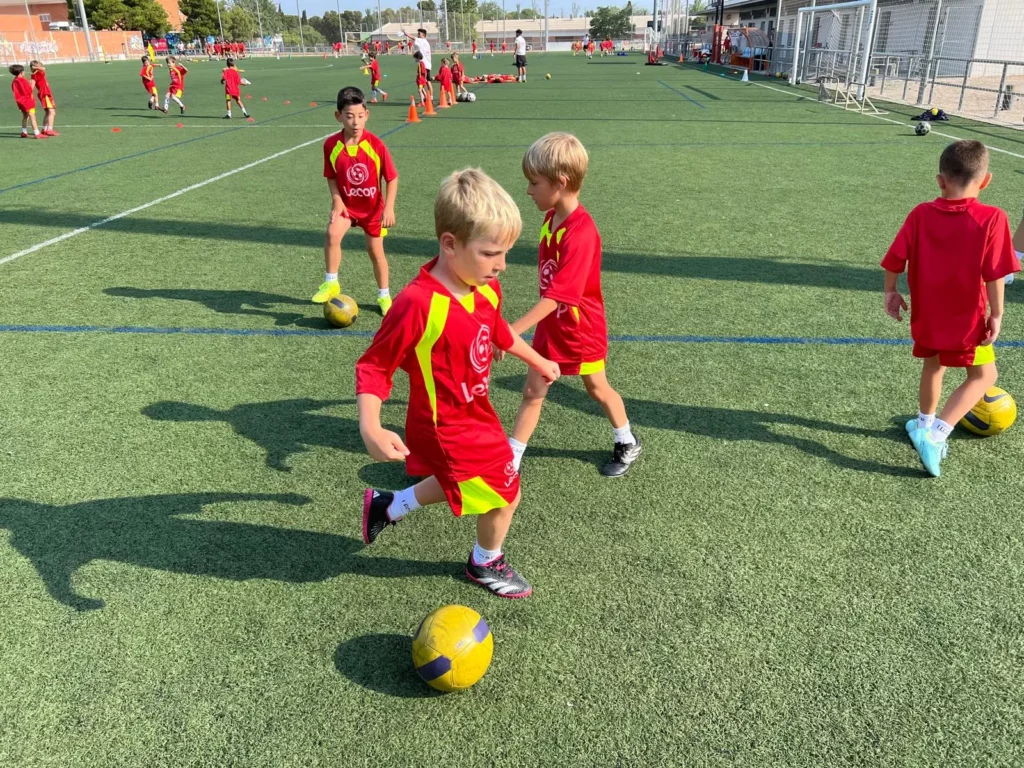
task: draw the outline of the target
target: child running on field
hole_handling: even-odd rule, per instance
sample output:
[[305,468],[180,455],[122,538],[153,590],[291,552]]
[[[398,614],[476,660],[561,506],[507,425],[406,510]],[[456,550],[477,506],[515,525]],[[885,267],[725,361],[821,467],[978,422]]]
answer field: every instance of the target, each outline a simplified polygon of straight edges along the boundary
[[[885,271],[885,310],[898,321],[908,306],[897,288],[897,276],[907,268],[911,303],[910,331],[914,343],[912,355],[924,360],[919,389],[919,415],[905,427],[927,473],[940,477],[941,463],[948,453],[947,440],[954,427],[998,380],[992,343],[999,337],[1003,312],[1004,278],[1022,268],[1013,248],[1007,215],[1000,209],[980,203],[977,197],[990,183],[988,149],[979,141],[958,141],[948,146],[940,156],[938,181],[941,197],[913,208],[881,263]],[[952,393],[936,419],[946,367],[966,368],[966,381]]]
[[[506,267],[506,254],[522,231],[519,210],[505,190],[478,169],[454,172],[442,183],[434,205],[435,231],[439,241],[439,253],[399,295],[368,349],[356,364],[356,390],[361,434],[371,457],[380,461],[405,461],[407,474],[428,478],[402,491],[367,490],[364,495],[362,529],[364,542],[371,545],[383,530],[419,507],[447,502],[455,516],[476,515],[476,543],[466,565],[466,576],[502,598],[521,598],[530,595],[533,588],[508,563],[503,552],[504,541],[520,499],[520,479],[501,424],[488,398],[492,345],[525,361],[540,380],[550,384],[560,376],[557,364],[543,358],[511,330],[501,313],[502,291],[496,278]],[[381,404],[391,393],[393,373],[400,367],[410,376],[405,439],[381,427]]]
[[341,293],[338,272],[342,258],[341,243],[346,232],[352,227],[363,228],[368,253],[371,259],[378,288],[377,302],[383,315],[387,314],[392,304],[389,289],[389,270],[382,239],[395,222],[395,203],[398,187],[398,174],[388,150],[380,139],[364,129],[370,114],[362,91],[354,87],[346,87],[338,93],[335,117],[344,127],[342,131],[329,137],[324,145],[324,176],[327,180],[332,200],[332,207],[325,239],[325,280],[311,299],[315,303],[325,303]]
[[166,115],[169,110],[169,104],[172,99],[179,106],[181,115],[185,115],[186,107],[182,100],[184,88],[184,80],[188,70],[182,65],[178,64],[175,57],[171,56],[165,59],[170,75],[170,83],[169,88],[166,94],[162,110]]
[[12,90],[16,104],[22,114],[21,138],[28,138],[28,126],[30,122],[36,139],[46,139],[46,135],[40,132],[35,115],[35,99],[33,95],[32,83],[24,77],[24,66],[19,64],[9,66],[9,72],[13,77]]
[[157,87],[154,77],[154,67],[163,66],[158,63],[154,63],[148,55],[141,58],[142,67],[139,73],[144,87],[149,97],[148,104],[148,109],[160,109],[159,104],[159,99]]
[[371,83],[371,103],[377,103],[377,96],[379,92],[383,101],[387,102],[388,94],[380,88],[380,84],[381,76],[379,64],[376,53],[370,53],[369,71]]
[[55,137],[61,135],[53,129],[56,110],[54,98],[46,77],[46,70],[42,63],[37,60],[30,61],[31,77],[35,84],[39,101],[43,106],[44,112],[43,126],[40,133],[50,137]]
[[222,72],[222,77],[221,81],[225,88],[226,112],[224,119],[232,119],[232,101],[236,102],[240,108],[244,117],[248,118],[249,115],[241,101],[240,89],[242,84],[241,74],[242,70],[237,69],[233,58],[226,59],[226,66]]
[[[539,277],[540,301],[511,327],[520,335],[536,325],[533,347],[539,354],[559,364],[562,375],[580,375],[588,394],[600,404],[612,426],[614,446],[612,456],[600,471],[606,477],[623,477],[641,454],[641,442],[632,433],[622,397],[609,385],[606,374],[607,330],[601,286],[601,239],[593,219],[578,200],[588,165],[588,153],[576,137],[567,133],[551,133],[534,142],[522,159],[523,172],[529,182],[527,192],[539,210],[546,211],[539,244]],[[517,469],[538,422],[550,384],[532,371],[527,376],[523,397],[510,438]]]

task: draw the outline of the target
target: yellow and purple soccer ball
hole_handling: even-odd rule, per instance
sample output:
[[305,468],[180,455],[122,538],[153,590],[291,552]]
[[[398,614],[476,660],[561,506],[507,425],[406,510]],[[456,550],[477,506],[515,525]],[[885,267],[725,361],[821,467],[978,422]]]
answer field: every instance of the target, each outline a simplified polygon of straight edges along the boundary
[[339,295],[332,298],[323,305],[324,317],[330,325],[336,328],[346,328],[352,325],[358,317],[359,307],[351,297],[344,295]]
[[984,436],[993,436],[999,434],[1009,428],[1015,421],[1017,414],[1017,408],[1014,400],[1006,391],[998,387],[993,387],[987,390],[983,397],[960,422],[961,426],[976,434]]
[[487,671],[493,655],[493,636],[487,623],[478,613],[467,607],[459,605],[450,605],[436,609],[422,621],[413,639],[412,652],[414,667],[421,678],[430,686],[440,691],[447,692],[467,689],[479,681]]

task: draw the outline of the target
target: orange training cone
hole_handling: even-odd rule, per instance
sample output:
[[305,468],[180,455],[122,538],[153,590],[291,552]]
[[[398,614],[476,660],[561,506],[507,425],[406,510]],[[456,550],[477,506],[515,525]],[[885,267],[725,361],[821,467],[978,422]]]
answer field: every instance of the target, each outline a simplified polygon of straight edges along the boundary
[[441,109],[450,108],[447,100],[446,89],[442,87],[440,90],[440,101],[437,109]]
[[679,53],[678,63],[684,63],[684,57],[682,51]]
[[406,123],[414,123],[421,122],[415,105],[415,96],[410,96],[410,104],[408,117]]
[[437,113],[434,108],[432,103],[432,99],[428,97],[425,103],[425,107],[424,116],[437,116]]

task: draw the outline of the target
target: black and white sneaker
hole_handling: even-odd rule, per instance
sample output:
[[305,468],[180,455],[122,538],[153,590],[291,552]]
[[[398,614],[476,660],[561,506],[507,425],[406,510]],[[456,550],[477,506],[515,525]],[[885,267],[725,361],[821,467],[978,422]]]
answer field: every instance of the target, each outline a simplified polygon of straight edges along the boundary
[[382,531],[389,525],[397,525],[389,519],[388,510],[394,498],[393,492],[372,489],[366,489],[364,497],[362,524],[362,534],[363,540],[366,545],[372,544]]
[[639,438],[634,435],[636,442],[632,443],[615,443],[612,459],[599,470],[604,477],[620,477],[626,475],[631,465],[641,456],[642,448]]
[[532,592],[532,586],[508,564],[503,554],[494,560],[484,565],[475,564],[471,554],[466,567],[466,576],[472,581],[486,588],[494,595],[505,598],[523,598],[529,596]]

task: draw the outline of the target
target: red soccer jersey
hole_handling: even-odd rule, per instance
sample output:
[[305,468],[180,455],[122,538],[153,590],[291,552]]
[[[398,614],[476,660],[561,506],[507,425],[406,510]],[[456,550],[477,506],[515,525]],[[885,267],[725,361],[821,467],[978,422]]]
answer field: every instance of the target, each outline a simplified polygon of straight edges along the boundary
[[332,136],[324,143],[324,177],[335,179],[347,210],[353,219],[362,220],[375,218],[383,211],[384,201],[382,182],[390,183],[399,176],[387,148],[380,139],[368,131],[364,131],[357,145],[345,146],[343,131]]
[[515,340],[501,312],[501,287],[496,279],[459,300],[429,273],[437,262],[436,258],[423,267],[417,277],[400,292],[368,349],[356,364],[356,394],[372,394],[386,400],[391,391],[393,374],[399,367],[409,375],[409,396],[405,441],[411,453],[406,470],[415,475],[437,474],[459,482],[483,475],[488,468],[505,465],[510,459],[507,437],[488,397],[493,344],[500,349],[509,350]]
[[416,83],[417,86],[423,86],[427,85],[426,68],[422,61],[417,62]]
[[46,78],[45,72],[39,71],[32,74],[32,79],[35,83],[39,99],[41,100],[45,97],[51,97],[52,99],[53,94],[47,81]]
[[35,101],[33,94],[32,83],[22,76],[12,78],[12,90],[17,106],[23,111],[27,111],[35,108]]
[[446,66],[442,66],[439,71],[437,77],[438,81],[444,89],[450,88],[452,84],[452,72],[450,68]]
[[904,223],[880,265],[888,271],[902,273],[907,266],[911,303],[911,336],[918,345],[938,351],[962,351],[974,349],[985,336],[987,297],[985,283],[1000,279],[1022,269],[1013,249],[1008,217],[1002,209],[983,204],[976,199],[952,200],[938,199],[915,206]]
[[147,87],[147,91],[150,86],[154,85],[154,68],[152,64],[143,65],[139,73],[143,83]]
[[474,55],[477,51],[477,45],[476,41],[472,41],[472,52]]
[[452,75],[453,81],[457,84],[461,84],[464,79],[464,68],[460,61],[452,64]]
[[595,224],[586,209],[581,205],[554,231],[550,230],[555,211],[548,212],[541,230],[539,253],[539,282],[540,296],[558,302],[558,308],[538,323],[533,343],[534,348],[543,356],[558,363],[575,364],[603,361],[607,354],[607,331],[600,277],[601,261],[601,239]]
[[183,67],[177,64],[169,65],[169,71],[171,82],[170,87],[172,91],[184,90],[184,81],[187,70]]
[[372,59],[369,66],[371,77],[371,81],[374,83],[378,83],[381,77],[379,65],[378,61],[376,59]]
[[238,70],[232,67],[226,67],[222,72],[222,81],[225,87],[225,93],[230,96],[236,97],[240,97],[241,76]]

